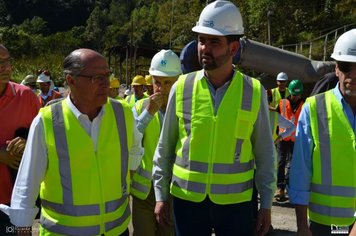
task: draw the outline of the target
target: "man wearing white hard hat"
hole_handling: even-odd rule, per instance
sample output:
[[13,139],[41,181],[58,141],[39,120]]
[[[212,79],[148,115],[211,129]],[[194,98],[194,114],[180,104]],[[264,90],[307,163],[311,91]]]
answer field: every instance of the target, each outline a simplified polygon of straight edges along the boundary
[[[166,224],[159,224],[154,215],[155,205],[156,201],[152,181],[152,164],[155,149],[157,145],[166,109],[169,93],[172,86],[182,72],[179,58],[172,50],[161,50],[152,58],[149,71],[150,76],[152,76],[153,92],[148,98],[137,101],[133,109],[133,112],[137,122],[137,128],[143,135],[143,145],[145,152],[141,164],[133,176],[131,186],[131,193],[133,197],[132,210],[132,219],[134,231],[132,235],[163,236],[167,236],[174,235],[174,230],[171,210],[169,213]],[[169,195],[167,201],[171,203],[171,198]]]
[[43,72],[37,77],[37,83],[39,83],[39,88],[40,86],[41,93],[38,95],[41,106],[44,107],[49,101],[60,98],[62,97],[60,93],[50,88],[51,86],[51,80],[49,75]]
[[356,28],[341,35],[336,42],[331,56],[336,62],[335,71],[339,81],[335,88],[307,99],[300,114],[296,134],[289,181],[289,193],[290,201],[295,204],[298,230],[298,235],[349,235],[352,226],[355,222],[356,200],[356,144],[355,132],[356,128],[355,116],[356,112]]
[[[269,124],[267,98],[265,90],[259,81],[241,73],[232,63],[233,59],[240,46],[239,39],[244,33],[242,18],[239,9],[230,1],[216,1],[203,8],[196,26],[191,29],[198,34],[198,57],[202,70],[180,76],[178,80],[172,87],[160,138],[154,157],[153,176],[156,198],[156,218],[162,224],[169,223],[169,192],[173,197],[173,207],[176,235],[211,235],[214,229],[215,235],[253,235],[257,231],[258,236],[266,234],[271,224],[271,209],[273,196],[276,186],[276,156]],[[256,223],[254,215],[254,206],[252,198],[254,181],[260,194],[260,208]]]
[[281,99],[287,98],[290,94],[288,88],[288,76],[285,72],[281,72],[277,75],[276,79],[277,87],[271,89],[270,96],[268,97],[269,105],[272,107],[277,108],[279,103]]

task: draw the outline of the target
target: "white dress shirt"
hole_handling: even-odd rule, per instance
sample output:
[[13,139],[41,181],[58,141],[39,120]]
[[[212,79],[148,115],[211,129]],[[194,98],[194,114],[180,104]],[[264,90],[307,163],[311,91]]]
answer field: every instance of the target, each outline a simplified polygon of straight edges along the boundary
[[[9,215],[11,221],[14,225],[22,227],[27,226],[31,226],[38,211],[38,209],[35,205],[36,200],[39,193],[40,185],[44,179],[47,168],[47,147],[45,142],[43,122],[41,112],[35,118],[31,125],[25,150],[19,169],[12,195],[11,203],[11,207],[0,204],[0,210]],[[68,96],[66,100],[70,109],[78,120],[84,129],[89,135],[93,142],[95,150],[97,149],[98,137],[100,124],[105,111],[104,106],[97,116],[91,122],[88,116],[82,113],[77,109]],[[140,163],[143,155],[143,149],[141,144],[142,138],[142,134],[137,130],[135,121],[133,118],[133,145],[129,153],[129,164],[131,170],[135,170]]]

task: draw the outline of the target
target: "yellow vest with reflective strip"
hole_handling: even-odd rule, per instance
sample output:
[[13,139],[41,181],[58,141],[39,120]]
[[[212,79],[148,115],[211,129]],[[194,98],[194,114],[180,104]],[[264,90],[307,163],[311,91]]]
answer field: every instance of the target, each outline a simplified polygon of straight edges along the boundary
[[[271,101],[270,106],[275,107],[273,108],[277,108],[281,99],[282,99],[281,95],[279,91],[279,88],[278,87],[271,89],[272,95],[272,103]],[[287,98],[290,94],[288,88],[286,88],[285,93],[284,99],[285,98]]]
[[276,140],[276,139],[278,136],[276,132],[276,131],[278,124],[278,112],[274,111],[270,111],[269,109],[270,126],[272,130],[271,129],[272,133],[273,141]]
[[171,195],[190,201],[197,202],[203,201],[208,195],[212,202],[219,204],[232,204],[251,200],[253,184],[254,166],[254,159],[250,139],[260,106],[261,92],[260,82],[236,71],[215,115],[211,97],[206,79],[195,77],[195,74],[203,74],[199,72],[181,76],[177,82],[176,97],[176,113],[179,124],[179,135],[176,150],[176,160],[174,165],[171,186]]
[[40,189],[40,196],[42,200],[41,229],[41,235],[54,235],[58,234],[67,235],[71,234],[78,235],[118,235],[124,232],[128,226],[131,214],[128,202],[129,184],[128,157],[128,150],[132,146],[133,118],[130,108],[110,98],[104,106],[104,114],[100,125],[98,137],[97,150],[94,149],[93,141],[83,128],[69,107],[66,100],[40,110],[44,127],[45,138],[48,152],[48,164],[46,173]]
[[[154,154],[159,138],[161,128],[158,113],[156,113],[145,129],[143,136],[143,140],[144,154],[140,165],[136,171],[132,179],[131,184],[131,194],[138,198],[143,200],[146,199],[149,193],[152,186],[151,179],[152,181],[152,176],[153,158]],[[135,105],[138,116],[142,113],[143,109],[145,109],[148,99],[142,99],[137,101]]]
[[332,90],[307,99],[310,107],[310,117],[311,129],[314,145],[312,160],[313,162],[313,168],[310,199],[309,206],[309,217],[311,220],[324,225],[348,226],[354,223],[355,219],[354,215],[356,208],[356,142],[354,132],[342,108]]

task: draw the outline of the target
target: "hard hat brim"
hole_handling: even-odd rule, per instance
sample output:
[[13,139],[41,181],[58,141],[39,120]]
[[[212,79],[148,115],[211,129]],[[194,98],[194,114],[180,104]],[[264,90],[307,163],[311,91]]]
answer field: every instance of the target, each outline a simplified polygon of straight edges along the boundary
[[241,35],[241,36],[245,33],[242,31],[237,31],[233,33],[234,32],[228,31],[218,30],[208,27],[197,25],[198,26],[194,26],[192,29],[193,32],[205,34],[212,35],[220,36],[235,35]]
[[177,72],[166,72],[166,73],[156,70],[149,70],[150,75],[154,76],[167,77],[175,77],[180,75],[182,73],[177,74]]
[[350,55],[337,55],[333,53],[331,56],[331,58],[335,59],[336,61],[349,62],[356,62],[356,56]]

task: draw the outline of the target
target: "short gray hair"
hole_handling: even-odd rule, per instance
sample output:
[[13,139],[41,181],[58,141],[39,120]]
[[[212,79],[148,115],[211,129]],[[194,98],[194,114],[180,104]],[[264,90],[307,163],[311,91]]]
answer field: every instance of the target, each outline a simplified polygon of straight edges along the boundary
[[72,52],[65,58],[63,63],[64,73],[65,75],[68,74],[76,75],[81,73],[81,72],[84,68],[84,64],[81,57],[81,54],[74,51],[75,52]]

